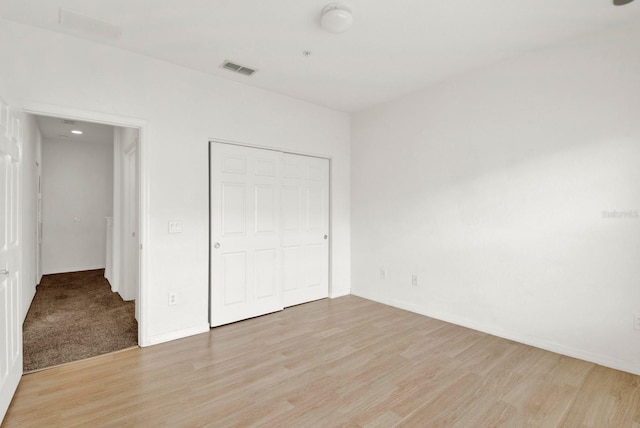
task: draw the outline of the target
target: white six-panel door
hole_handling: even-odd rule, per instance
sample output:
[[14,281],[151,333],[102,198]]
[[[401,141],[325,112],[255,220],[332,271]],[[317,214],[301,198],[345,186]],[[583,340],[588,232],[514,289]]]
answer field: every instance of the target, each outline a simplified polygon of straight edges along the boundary
[[283,242],[283,289],[284,307],[291,306],[328,297],[329,248],[328,244],[329,164],[327,159],[289,154],[283,154],[284,165],[282,193],[283,230],[282,234]]
[[280,196],[281,176],[280,153],[213,142],[211,157],[211,326],[217,326],[283,309],[280,281]]
[[211,283],[210,322],[213,327],[280,310],[288,306],[328,297],[329,160],[222,143],[211,143]]
[[0,98],[0,421],[4,417],[22,374],[22,318],[20,314],[20,283],[21,279],[20,264],[19,214],[19,144],[21,136],[21,126],[18,118]]

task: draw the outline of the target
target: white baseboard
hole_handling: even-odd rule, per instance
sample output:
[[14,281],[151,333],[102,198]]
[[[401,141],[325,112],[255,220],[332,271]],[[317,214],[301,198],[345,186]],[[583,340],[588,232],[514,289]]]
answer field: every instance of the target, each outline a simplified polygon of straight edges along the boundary
[[142,347],[150,346],[175,340],[207,332],[209,332],[210,328],[209,323],[198,326],[159,335],[151,336],[146,339],[141,341],[144,342],[139,344]]
[[390,306],[416,313],[425,316],[468,328],[495,336],[510,340],[559,354],[594,363],[603,366],[637,375],[640,375],[640,367],[636,366],[628,361],[622,361],[605,355],[595,354],[588,351],[577,349],[553,342],[546,341],[539,338],[529,337],[516,332],[493,328],[487,328],[478,324],[468,320],[464,320],[444,314],[426,311],[416,305],[406,302],[387,298],[373,293],[354,291],[350,294]]
[[340,290],[332,291],[329,296],[331,299],[336,298],[346,296],[351,294],[351,291],[348,289],[344,290]]

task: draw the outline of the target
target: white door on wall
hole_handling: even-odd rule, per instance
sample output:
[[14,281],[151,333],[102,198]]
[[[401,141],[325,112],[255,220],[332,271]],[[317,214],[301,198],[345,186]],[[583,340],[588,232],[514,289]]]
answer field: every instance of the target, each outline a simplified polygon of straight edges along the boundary
[[329,229],[329,160],[320,158],[289,154],[284,154],[282,201],[283,220],[282,224],[283,252],[283,298],[285,307],[291,306],[328,297],[329,251],[328,239]]
[[319,158],[221,143],[211,143],[210,167],[211,171],[211,287],[210,318],[212,327],[280,310],[286,307],[328,297],[329,281],[329,159]]
[[5,415],[22,374],[22,326],[20,312],[20,285],[21,277],[19,227],[19,181],[19,144],[21,136],[21,126],[17,115],[13,114],[5,103],[0,98],[0,422]]
[[213,327],[265,314],[283,309],[280,270],[280,219],[281,153],[272,151],[212,142],[211,147],[211,311],[210,322]]

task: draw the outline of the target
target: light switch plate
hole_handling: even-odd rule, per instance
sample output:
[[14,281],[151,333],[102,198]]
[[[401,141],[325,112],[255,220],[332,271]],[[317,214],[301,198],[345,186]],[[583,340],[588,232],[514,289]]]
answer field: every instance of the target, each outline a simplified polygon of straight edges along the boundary
[[169,222],[169,233],[182,233],[182,223],[180,222]]

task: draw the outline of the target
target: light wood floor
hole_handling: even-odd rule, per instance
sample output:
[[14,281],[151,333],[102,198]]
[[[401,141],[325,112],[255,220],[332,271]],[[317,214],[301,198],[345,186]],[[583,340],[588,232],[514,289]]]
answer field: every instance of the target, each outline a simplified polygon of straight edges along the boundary
[[24,376],[2,427],[72,427],[76,426],[189,427],[271,426],[276,427],[392,427],[396,426],[423,427],[640,427],[640,377],[505,340],[358,298],[351,296],[293,307],[274,314],[214,329],[209,333],[147,348],[129,350]]

